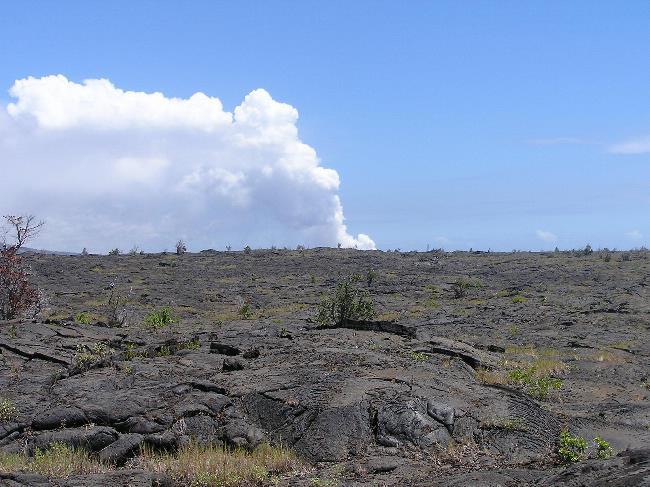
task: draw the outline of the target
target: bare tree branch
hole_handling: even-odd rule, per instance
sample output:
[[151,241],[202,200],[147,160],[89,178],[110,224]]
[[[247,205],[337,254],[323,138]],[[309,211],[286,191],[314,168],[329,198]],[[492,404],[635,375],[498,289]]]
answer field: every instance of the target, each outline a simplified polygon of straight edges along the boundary
[[[35,216],[33,215],[5,215],[4,218],[14,237],[15,243],[8,247],[12,248],[15,253],[28,241],[35,237],[41,230],[45,223],[44,221],[36,221]],[[5,246],[7,246],[6,241],[5,242]]]

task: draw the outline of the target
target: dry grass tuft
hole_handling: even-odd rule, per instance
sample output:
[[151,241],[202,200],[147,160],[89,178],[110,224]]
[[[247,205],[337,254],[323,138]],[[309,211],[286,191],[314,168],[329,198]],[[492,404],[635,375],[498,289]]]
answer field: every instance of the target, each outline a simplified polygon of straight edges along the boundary
[[110,469],[91,456],[83,449],[74,448],[62,443],[54,443],[44,450],[36,450],[33,458],[22,454],[14,454],[0,453],[0,472],[6,473],[19,471],[36,473],[49,478],[64,478],[73,475],[81,475],[106,472]]
[[508,384],[508,379],[506,374],[502,371],[497,371],[485,369],[481,368],[476,370],[476,380],[481,383],[488,385],[504,385]]
[[591,357],[594,361],[610,364],[623,364],[628,361],[620,354],[606,350],[601,349],[593,353]]
[[176,485],[189,485],[198,487],[217,486],[227,487],[268,485],[277,476],[295,471],[301,467],[301,463],[291,451],[282,447],[274,447],[264,444],[250,452],[242,450],[227,450],[220,447],[199,445],[191,443],[174,454],[153,452],[150,448],[144,447],[138,462],[138,466],[148,471],[166,474]]

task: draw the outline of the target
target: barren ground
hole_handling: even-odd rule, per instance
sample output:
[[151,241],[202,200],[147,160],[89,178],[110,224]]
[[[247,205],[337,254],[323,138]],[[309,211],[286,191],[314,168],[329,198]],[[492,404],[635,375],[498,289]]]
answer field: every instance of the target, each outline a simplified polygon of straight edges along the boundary
[[[58,440],[83,445],[127,467],[114,473],[52,481],[16,473],[0,474],[0,484],[13,485],[153,485],[157,479],[128,462],[141,442],[171,450],[191,438],[204,442],[252,447],[263,441],[288,445],[311,466],[295,476],[279,480],[282,485],[504,485],[650,485],[650,252],[608,253],[409,253],[318,249],[301,251],[206,252],[181,256],[160,254],[125,256],[28,256],[35,280],[48,297],[48,309],[37,320],[0,323],[0,396],[15,405],[17,416],[0,424],[0,448],[7,452],[28,451]],[[378,315],[376,323],[352,323],[346,328],[320,329],[314,321],[317,305],[342,277],[355,273],[372,296]],[[560,432],[565,429],[590,441],[597,435],[610,442],[614,455],[611,459],[589,459],[572,466],[561,465],[556,454]],[[118,290],[128,296],[129,322],[115,329],[104,325],[108,285],[116,278]],[[180,322],[155,330],[143,322],[148,313],[169,304]],[[460,280],[468,283],[465,296],[455,297],[452,286]],[[80,366],[80,352],[103,351]],[[83,311],[92,323],[82,324],[74,318]],[[239,315],[242,302],[251,305],[248,316]],[[515,375],[532,371],[532,382]]]

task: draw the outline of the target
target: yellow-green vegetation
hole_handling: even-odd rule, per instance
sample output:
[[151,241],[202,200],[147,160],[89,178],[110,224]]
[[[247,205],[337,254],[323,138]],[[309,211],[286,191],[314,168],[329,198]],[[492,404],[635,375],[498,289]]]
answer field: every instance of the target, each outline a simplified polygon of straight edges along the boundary
[[596,454],[599,459],[606,459],[611,457],[613,453],[613,450],[610,444],[599,436],[596,436],[593,440],[596,447]]
[[251,304],[245,301],[240,304],[238,311],[238,314],[241,319],[246,320],[251,319],[253,316],[253,311],[251,306]]
[[230,487],[241,486],[259,486],[271,484],[278,476],[295,472],[303,467],[292,451],[282,447],[274,447],[264,444],[250,452],[242,450],[227,450],[220,447],[199,445],[191,443],[174,454],[156,452],[145,446],[142,451],[138,464],[140,468],[150,471],[167,474],[176,485],[201,487],[214,486]]
[[[204,487],[213,486],[234,487],[271,485],[280,476],[293,473],[303,469],[303,465],[291,451],[285,448],[262,445],[251,452],[240,450],[230,450],[219,447],[198,445],[191,443],[174,453],[156,452],[145,446],[134,462],[139,468],[152,472],[163,473],[170,477],[175,485],[182,486]],[[83,449],[74,448],[62,443],[55,443],[43,450],[36,449],[33,458],[23,454],[0,453],[0,472],[32,472],[53,479],[79,475],[108,472],[113,468],[104,464]]]
[[48,313],[47,314],[47,319],[55,322],[60,321],[65,321],[70,320],[71,316],[71,314],[63,310],[54,310]]
[[166,345],[162,345],[156,352],[156,357],[163,357],[170,356],[172,353],[171,348]]
[[93,321],[93,317],[89,313],[83,312],[79,312],[75,317],[75,322],[82,324],[91,324]]
[[179,350],[186,349],[193,350],[197,350],[201,347],[200,339],[196,338],[185,342],[180,342],[177,348]]
[[440,291],[438,287],[434,285],[429,285],[425,287],[425,289],[429,295],[425,302],[425,306],[432,309],[437,309],[439,306],[438,300],[440,293]]
[[133,359],[134,358],[141,356],[136,350],[135,345],[132,343],[127,343],[123,354],[123,358],[125,361],[129,361]]
[[98,342],[90,346],[78,344],[76,353],[73,359],[75,364],[79,369],[86,370],[90,369],[93,365],[106,359],[111,356],[111,350],[104,343]]
[[575,463],[585,458],[585,454],[587,447],[587,443],[585,439],[581,437],[572,435],[572,434],[565,430],[560,433],[559,444],[557,452],[559,457],[562,462],[567,464],[571,463]]
[[410,358],[415,361],[420,362],[428,361],[429,357],[426,353],[415,351],[411,351],[409,354]]
[[524,303],[528,300],[527,299],[525,296],[518,294],[512,297],[512,303],[516,304],[520,303]]
[[477,371],[476,376],[477,381],[489,385],[511,385],[523,388],[525,392],[531,396],[541,400],[546,398],[552,390],[560,390],[563,381],[557,377],[564,374],[568,371],[568,366],[559,358],[560,352],[554,349],[546,348],[538,349],[530,345],[526,346],[511,346],[506,348],[506,358],[500,364],[505,368],[498,370],[489,370],[481,369]]
[[0,453],[0,472],[32,472],[50,478],[64,478],[70,476],[105,472],[109,468],[90,456],[88,452],[82,449],[74,448],[62,443],[54,443],[44,450],[36,449],[33,458],[22,454]]
[[548,376],[545,372],[538,370],[534,365],[525,369],[520,368],[516,368],[508,373],[508,379],[511,384],[523,386],[527,394],[538,399],[545,399],[548,395],[551,389],[559,390],[563,384],[561,379]]
[[18,411],[17,409],[11,401],[3,397],[0,401],[0,421],[10,421],[16,418]]
[[148,325],[156,329],[165,327],[178,322],[178,319],[173,312],[170,306],[166,306],[154,311],[145,317],[144,321]]
[[483,368],[477,368],[475,377],[477,381],[483,384],[490,385],[504,385],[508,383],[507,377],[503,371],[499,371],[491,370]]
[[516,325],[510,325],[508,329],[508,335],[512,337],[517,336],[520,332],[520,328]]

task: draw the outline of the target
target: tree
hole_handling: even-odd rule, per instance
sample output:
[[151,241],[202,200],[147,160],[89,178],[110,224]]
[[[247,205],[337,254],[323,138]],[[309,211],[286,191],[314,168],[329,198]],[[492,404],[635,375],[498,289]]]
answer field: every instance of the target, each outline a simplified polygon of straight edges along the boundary
[[[36,221],[34,215],[4,215],[5,228],[2,247],[0,251],[0,320],[13,319],[30,312],[35,314],[40,310],[41,296],[40,292],[29,283],[29,272],[19,252],[23,245],[38,234],[44,225],[44,221]],[[13,235],[13,242],[7,242],[7,234]]]
[[[9,231],[5,230],[5,238],[3,244],[3,248],[17,253],[26,242],[36,236],[41,230],[45,223],[44,221],[36,221],[34,215],[5,215],[4,217],[6,226],[9,227]],[[8,232],[14,235],[15,242],[11,245],[7,245],[6,239],[6,235]]]
[[181,239],[179,239],[175,246],[177,255],[181,255],[185,253],[187,250],[185,242]]

